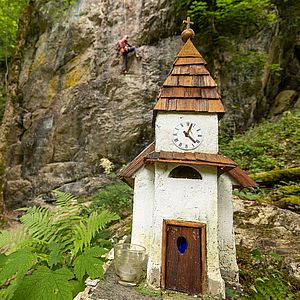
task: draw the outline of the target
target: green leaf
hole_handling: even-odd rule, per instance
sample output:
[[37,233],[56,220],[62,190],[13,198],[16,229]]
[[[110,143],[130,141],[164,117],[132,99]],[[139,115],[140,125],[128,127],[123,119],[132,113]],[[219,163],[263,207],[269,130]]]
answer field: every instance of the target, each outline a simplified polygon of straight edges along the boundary
[[15,291],[18,287],[26,274],[26,273],[24,270],[23,272],[19,272],[15,278],[15,279],[10,282],[9,286],[8,286],[5,288],[1,288],[0,293],[0,299],[3,300],[8,300],[12,299]]
[[262,254],[260,250],[258,249],[253,249],[251,252],[252,256],[256,259],[260,261],[262,260]]
[[7,260],[7,256],[4,254],[0,254],[0,270],[6,262]]
[[77,294],[85,289],[85,287],[86,287],[84,282],[82,281],[74,280],[69,281],[72,283],[73,287],[73,292],[72,290],[73,296],[74,297],[76,297]]
[[82,222],[75,226],[73,235],[74,237],[74,247],[73,256],[76,256],[77,253],[85,248],[87,248],[91,245],[92,240],[99,231],[104,229],[107,224],[112,221],[120,219],[116,214],[109,212],[105,210],[100,213],[96,212],[92,212],[90,216],[88,217],[86,221]]
[[87,273],[89,277],[94,278],[102,278],[104,274],[103,267],[103,260],[99,259],[103,254],[107,252],[105,249],[98,247],[93,247],[93,248],[85,250],[85,252],[77,257],[75,260],[74,264],[75,266],[74,271],[77,278],[81,281],[85,275]]
[[[0,285],[2,284],[13,276],[21,273],[25,273],[29,270],[36,264],[37,260],[37,259],[36,255],[32,253],[30,248],[25,248],[20,250],[19,250],[7,256],[4,264],[0,269]],[[1,260],[3,261],[3,256]]]
[[21,227],[18,227],[13,230],[5,230],[1,231],[0,236],[0,248],[1,252],[3,252],[7,254],[14,252],[19,249],[23,248],[27,246],[30,246],[33,240],[32,238],[24,226],[19,226]]
[[63,262],[63,257],[60,251],[62,247],[61,246],[60,244],[56,243],[51,243],[48,248],[52,251],[50,252],[49,256],[49,259],[48,264],[51,268],[54,265],[56,265]]
[[30,275],[26,276],[16,291],[14,297],[11,299],[16,300],[35,300],[39,299],[46,300],[73,300],[72,292],[73,288],[73,284],[69,280],[74,277],[73,273],[68,269],[64,267],[57,270],[53,271],[48,268],[44,266],[39,266],[37,270]]

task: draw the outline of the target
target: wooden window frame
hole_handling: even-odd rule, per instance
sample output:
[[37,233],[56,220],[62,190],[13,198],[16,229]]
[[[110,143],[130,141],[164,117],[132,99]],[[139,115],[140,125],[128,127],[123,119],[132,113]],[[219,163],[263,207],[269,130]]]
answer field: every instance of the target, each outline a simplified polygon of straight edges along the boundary
[[205,294],[207,287],[207,271],[206,248],[206,224],[198,222],[192,221],[187,221],[175,220],[163,219],[162,238],[162,254],[161,277],[161,289],[165,289],[166,256],[167,242],[167,226],[169,225],[185,227],[194,228],[199,228],[201,237],[201,254],[202,272],[201,281],[201,294]]

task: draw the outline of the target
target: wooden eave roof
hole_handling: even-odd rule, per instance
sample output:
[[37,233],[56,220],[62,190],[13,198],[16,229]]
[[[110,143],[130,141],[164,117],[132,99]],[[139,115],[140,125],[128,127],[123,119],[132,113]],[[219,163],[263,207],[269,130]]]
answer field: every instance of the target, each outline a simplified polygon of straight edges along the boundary
[[258,185],[255,181],[248,176],[246,172],[242,170],[238,165],[237,167],[228,171],[229,175],[234,179],[235,179],[238,184],[243,187],[257,187]]
[[237,166],[233,161],[222,155],[218,154],[199,153],[183,152],[179,152],[161,151],[159,152],[153,152],[148,155],[144,160],[148,163],[153,163],[157,162],[183,164],[196,165],[200,165],[215,166],[220,167],[220,170],[224,172]]
[[147,147],[133,160],[124,168],[117,174],[122,180],[126,181],[129,185],[133,185],[132,177],[143,165],[156,162],[169,163],[180,164],[199,165],[216,166],[221,173],[228,172],[231,177],[238,183],[243,187],[255,187],[257,186],[256,182],[251,179],[243,170],[241,170],[235,162],[223,155],[219,154],[200,153],[182,152],[175,152],[165,151],[155,152],[155,146],[154,142]]
[[154,112],[161,111],[199,112],[214,113],[224,113],[224,107],[217,89],[217,85],[206,68],[206,62],[190,40],[190,38],[179,52],[171,70],[161,89],[157,102],[154,108]]
[[132,177],[133,174],[144,165],[144,160],[149,154],[154,152],[155,150],[155,143],[153,142],[149,145],[137,156],[128,164],[122,169],[120,171],[118,174],[118,175],[121,179],[124,178],[128,178]]

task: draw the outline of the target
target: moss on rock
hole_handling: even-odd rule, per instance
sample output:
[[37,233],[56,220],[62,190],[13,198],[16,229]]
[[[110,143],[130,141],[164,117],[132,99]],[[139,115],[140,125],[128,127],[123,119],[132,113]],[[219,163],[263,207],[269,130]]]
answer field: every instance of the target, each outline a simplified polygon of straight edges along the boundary
[[251,176],[255,181],[262,184],[266,186],[273,186],[274,184],[278,184],[282,182],[288,182],[290,181],[295,182],[299,181],[300,175],[300,169],[299,167],[297,168],[281,169],[265,172],[259,173]]

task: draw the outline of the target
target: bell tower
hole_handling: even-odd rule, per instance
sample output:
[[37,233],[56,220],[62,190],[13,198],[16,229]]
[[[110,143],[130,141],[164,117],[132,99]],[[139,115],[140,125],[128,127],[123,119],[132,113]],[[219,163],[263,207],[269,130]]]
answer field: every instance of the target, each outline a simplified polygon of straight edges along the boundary
[[221,274],[230,274],[232,280],[238,280],[233,228],[233,214],[231,201],[233,185],[257,186],[232,160],[218,153],[218,119],[225,111],[215,82],[206,68],[206,62],[192,42],[194,32],[190,27],[191,21],[187,18],[187,27],[182,34],[184,45],[178,53],[174,63],[162,87],[154,108],[155,140],[118,174],[119,176],[134,188],[133,222],[132,227],[132,243],[143,245],[147,250],[148,257],[147,270],[147,281],[150,285],[191,294],[210,294],[221,298],[225,298],[225,283]]
[[218,114],[224,114],[224,108],[219,94],[217,90],[217,85],[206,68],[206,62],[193,44],[191,40],[194,34],[190,27],[190,19],[186,20],[188,28],[182,33],[183,40],[186,41],[184,45],[177,55],[175,62],[167,78],[163,84],[158,100],[154,108],[155,122],[155,151],[174,151],[185,152],[187,151],[209,153],[218,153]]

